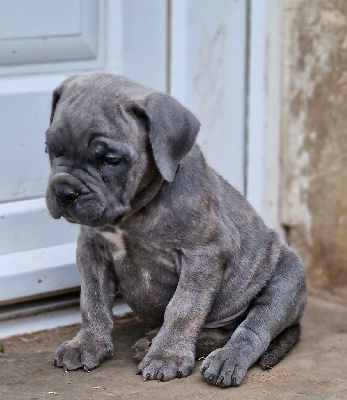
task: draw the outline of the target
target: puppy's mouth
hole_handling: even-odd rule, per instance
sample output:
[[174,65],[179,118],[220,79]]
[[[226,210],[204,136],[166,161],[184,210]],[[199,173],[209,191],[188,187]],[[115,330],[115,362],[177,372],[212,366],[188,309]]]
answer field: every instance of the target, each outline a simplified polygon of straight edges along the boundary
[[56,173],[51,176],[47,192],[46,201],[48,209],[53,218],[57,219],[64,217],[68,222],[93,227],[102,227],[110,225],[116,225],[120,223],[124,216],[129,211],[129,207],[122,203],[121,199],[108,191],[107,187],[96,180],[95,177],[88,175],[89,181],[85,175],[81,176],[83,171],[78,171],[80,176],[72,175],[65,172],[60,172]]
[[96,227],[98,228],[113,225],[118,225],[127,213],[130,207],[125,207],[121,205],[115,206],[114,205],[110,206],[105,199],[100,198],[94,193],[89,193],[79,197],[74,201],[68,205],[63,207],[58,205],[55,200],[53,207],[48,207],[51,214],[54,218],[58,219],[62,217],[70,223],[79,224],[91,227]]
[[63,217],[70,223],[79,223],[67,214],[64,214]]

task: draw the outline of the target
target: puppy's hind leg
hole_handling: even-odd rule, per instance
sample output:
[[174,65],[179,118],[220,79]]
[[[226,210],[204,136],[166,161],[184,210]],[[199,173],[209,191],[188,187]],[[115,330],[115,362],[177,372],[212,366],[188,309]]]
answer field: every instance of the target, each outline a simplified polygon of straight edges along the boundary
[[294,347],[299,340],[301,331],[300,324],[298,323],[287,328],[278,335],[270,344],[270,345],[263,355],[259,358],[258,363],[264,371],[270,369],[285,357]]
[[[212,352],[203,362],[200,370],[207,382],[223,387],[239,386],[247,371],[259,358],[262,366],[270,367],[280,360],[293,346],[283,340],[298,328],[285,332],[286,329],[298,323],[302,315],[306,302],[306,296],[304,272],[300,261],[297,256],[286,247],[284,247],[276,269],[275,273],[266,286],[254,301],[246,318],[235,331],[225,346]],[[279,342],[275,340],[273,348],[269,344],[277,337]],[[264,360],[260,357],[268,350],[268,355],[264,355]],[[294,335],[293,343],[299,335]],[[282,337],[278,335],[283,332]],[[274,356],[273,360],[268,359]]]
[[160,329],[161,328],[157,328],[145,334],[145,336],[139,339],[132,347],[135,351],[134,359],[140,363],[147,353],[152,343],[153,338],[156,336]]
[[196,359],[205,358],[213,351],[224,346],[230,339],[233,333],[233,331],[217,328],[212,329],[203,329],[200,333],[196,345]]

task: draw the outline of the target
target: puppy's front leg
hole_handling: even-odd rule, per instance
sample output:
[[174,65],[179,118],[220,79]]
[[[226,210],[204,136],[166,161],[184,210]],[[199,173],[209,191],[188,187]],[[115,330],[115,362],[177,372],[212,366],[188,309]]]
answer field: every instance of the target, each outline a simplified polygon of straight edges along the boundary
[[115,284],[101,256],[97,245],[93,239],[85,235],[82,228],[78,241],[77,254],[77,262],[81,280],[81,297],[80,301],[82,316],[82,327],[76,337],[69,341],[63,343],[58,347],[53,360],[53,365],[63,367],[64,371],[71,370],[75,370],[82,367],[88,371],[98,366],[101,361],[112,354],[113,349],[112,336],[113,322],[112,305],[114,297],[115,288]]
[[212,304],[214,296],[219,287],[222,275],[220,271],[222,263],[218,256],[206,256],[206,248],[199,254],[193,254],[189,256],[186,251],[182,265],[180,277],[176,291],[166,309],[163,325],[155,338],[147,354],[139,365],[138,372],[146,379],[170,380],[176,377],[186,377],[191,373],[195,362],[195,346],[199,333]]

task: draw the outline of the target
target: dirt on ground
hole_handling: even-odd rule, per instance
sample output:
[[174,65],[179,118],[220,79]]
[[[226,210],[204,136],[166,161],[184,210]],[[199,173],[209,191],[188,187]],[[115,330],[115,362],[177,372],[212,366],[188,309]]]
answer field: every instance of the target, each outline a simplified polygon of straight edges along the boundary
[[113,357],[105,361],[96,369],[88,373],[81,370],[65,373],[59,368],[53,368],[51,362],[54,351],[61,342],[72,338],[79,329],[79,325],[69,326],[27,335],[22,335],[3,340],[3,353],[0,352],[0,400],[16,400],[63,399],[70,400],[85,399],[89,400],[100,399],[168,400],[179,399],[215,399],[260,400],[313,399],[338,400],[347,399],[347,307],[327,302],[314,298],[310,298],[303,322],[301,341],[287,357],[270,371],[263,371],[257,366],[252,367],[240,387],[223,389],[207,384],[200,374],[198,361],[192,376],[184,379],[176,379],[169,382],[145,381],[135,374],[137,365],[133,358],[134,353],[131,347],[148,329],[132,314],[115,319],[115,351]]

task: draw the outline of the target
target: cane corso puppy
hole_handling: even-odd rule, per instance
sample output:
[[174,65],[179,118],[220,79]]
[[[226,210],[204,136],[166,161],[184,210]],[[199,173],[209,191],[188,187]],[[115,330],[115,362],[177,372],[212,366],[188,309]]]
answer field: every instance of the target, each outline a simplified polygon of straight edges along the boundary
[[[82,328],[75,338],[62,344],[56,351],[53,363],[66,371],[82,368],[88,371],[94,368],[113,351],[112,335],[113,325],[112,306],[115,292],[119,291],[128,305],[146,324],[157,331],[150,339],[137,343],[137,358],[143,358],[138,367],[138,373],[146,379],[169,380],[188,376],[192,371],[197,356],[206,356],[199,370],[208,383],[223,387],[240,385],[249,367],[258,361],[263,368],[271,368],[291,349],[299,338],[299,325],[306,303],[304,270],[298,257],[258,216],[243,196],[232,187],[208,165],[195,141],[200,125],[194,115],[169,95],[157,92],[120,76],[108,74],[91,74],[68,78],[54,91],[50,126],[46,134],[46,143],[51,165],[51,172],[47,192],[47,207],[54,218],[62,217],[81,226],[77,249],[77,263],[81,279]],[[150,345],[143,351],[143,343]]]

